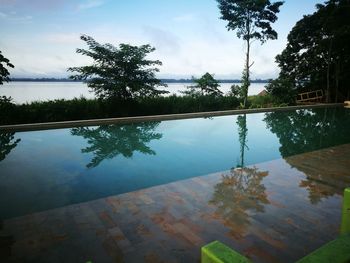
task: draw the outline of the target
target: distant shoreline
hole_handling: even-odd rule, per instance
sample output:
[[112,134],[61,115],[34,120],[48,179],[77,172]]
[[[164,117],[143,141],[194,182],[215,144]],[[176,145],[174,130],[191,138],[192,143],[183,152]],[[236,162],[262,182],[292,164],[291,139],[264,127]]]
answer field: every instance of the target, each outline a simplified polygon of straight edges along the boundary
[[[11,78],[10,80],[14,82],[83,82],[81,81],[73,80],[65,78],[58,79],[56,78]],[[193,79],[159,79],[164,83],[193,83]],[[221,79],[223,80],[218,80],[220,84],[221,83],[239,83],[242,81],[238,79]],[[267,83],[271,80],[269,79],[254,79],[256,80],[251,80],[251,83]]]

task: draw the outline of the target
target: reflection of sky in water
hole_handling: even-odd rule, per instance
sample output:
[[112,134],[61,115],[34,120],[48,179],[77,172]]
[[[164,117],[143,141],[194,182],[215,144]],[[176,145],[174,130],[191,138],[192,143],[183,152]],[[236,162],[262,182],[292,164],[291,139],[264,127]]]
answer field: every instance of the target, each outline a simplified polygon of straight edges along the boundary
[[[22,139],[0,164],[0,218],[37,211],[79,202],[86,201],[187,178],[230,169],[240,163],[240,147],[237,120],[237,116],[224,116],[210,119],[195,119],[168,121],[164,121],[154,125],[154,129],[142,130],[145,125],[136,123],[136,140],[138,130],[142,135],[158,134],[162,135],[160,139],[152,139],[144,144],[157,154],[143,154],[135,148],[131,158],[126,158],[121,154],[104,159],[94,168],[86,168],[94,157],[94,152],[88,152],[82,153],[82,150],[92,146],[92,138],[85,139],[81,136],[73,136],[70,129],[15,133],[15,138]],[[266,127],[265,114],[246,114],[248,134],[246,139],[248,148],[244,153],[246,165],[263,162],[281,157],[279,138]],[[115,126],[108,131],[101,129],[102,137],[97,137],[101,151],[113,149],[113,131],[120,131],[132,126]],[[132,149],[135,142],[118,134],[117,138]],[[89,127],[90,131],[99,127]],[[320,140],[315,134],[315,142]]]

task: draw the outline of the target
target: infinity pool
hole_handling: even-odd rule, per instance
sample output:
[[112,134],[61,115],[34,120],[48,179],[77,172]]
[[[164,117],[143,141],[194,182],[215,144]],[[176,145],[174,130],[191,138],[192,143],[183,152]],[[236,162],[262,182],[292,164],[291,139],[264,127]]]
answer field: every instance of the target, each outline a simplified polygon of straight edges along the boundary
[[324,109],[303,110],[183,120],[137,123],[125,125],[111,125],[42,131],[10,133],[0,133],[0,220],[105,197],[133,191],[180,180],[245,166],[343,144],[350,143],[350,111],[342,108],[322,108]]

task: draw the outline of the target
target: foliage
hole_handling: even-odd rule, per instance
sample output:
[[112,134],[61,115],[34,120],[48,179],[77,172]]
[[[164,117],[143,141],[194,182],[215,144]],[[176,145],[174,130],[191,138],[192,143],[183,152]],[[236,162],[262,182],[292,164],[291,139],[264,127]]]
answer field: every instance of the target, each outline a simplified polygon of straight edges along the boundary
[[249,108],[261,108],[278,107],[282,106],[283,104],[277,102],[270,94],[265,94],[267,95],[257,95],[249,96],[248,99],[248,104]]
[[[195,85],[189,86],[189,90],[184,92],[184,94],[193,95],[206,95],[221,96],[224,94],[217,88],[221,86],[220,85],[218,81],[211,74],[207,72],[201,78],[197,79],[193,77],[192,78]],[[196,91],[199,90],[199,92]]]
[[293,83],[289,80],[285,78],[281,77],[278,78],[274,80],[272,80],[266,85],[266,89],[272,97],[275,103],[285,103],[291,105],[291,104],[295,104],[295,99],[297,94],[297,90],[294,87]]
[[16,107],[16,105],[12,103],[12,97],[0,96],[0,123],[7,123],[11,122],[11,115],[9,114],[14,114],[14,111]]
[[119,155],[122,155],[127,158],[131,158],[136,150],[137,151],[144,154],[155,155],[156,153],[146,144],[154,140],[161,140],[162,134],[154,132],[154,131],[159,124],[159,122],[146,122],[144,123],[139,123],[124,125],[106,125],[95,128],[85,127],[80,127],[71,129],[71,134],[75,136],[81,136],[85,139],[87,139],[89,146],[81,150],[84,153],[93,153],[94,157],[87,166],[87,168],[97,167],[104,159],[112,159]]
[[4,82],[8,82],[9,80],[9,76],[10,74],[7,68],[5,67],[14,68],[14,65],[10,63],[9,59],[8,59],[3,56],[1,50],[0,52],[0,85],[4,84],[2,83]]
[[281,81],[287,81],[293,84],[292,89],[296,89],[301,92],[323,89],[328,94],[327,101],[342,101],[350,97],[350,89],[348,88],[350,67],[350,0],[331,0],[317,6],[317,11],[311,15],[304,16],[304,18],[297,22],[288,36],[288,44],[281,54],[276,57],[276,61],[281,69],[280,77]]
[[82,35],[81,38],[88,46],[88,50],[84,49],[77,49],[77,53],[93,58],[94,63],[90,66],[74,67],[69,68],[67,71],[76,72],[76,75],[71,76],[72,79],[86,81],[89,88],[100,98],[108,98],[129,99],[147,97],[155,97],[161,94],[167,93],[167,91],[155,89],[158,87],[167,86],[154,76],[160,70],[156,67],[163,64],[158,60],[150,60],[146,59],[147,55],[155,50],[150,45],[134,46],[126,44],[121,44],[117,47],[110,44],[101,44],[96,41],[90,36]]
[[277,39],[277,32],[271,27],[271,23],[274,23],[277,19],[277,14],[283,2],[279,1],[272,4],[269,0],[217,0],[221,15],[221,19],[228,21],[227,29],[230,30],[236,31],[238,38],[242,38],[246,43],[247,47],[246,58],[243,76],[242,77],[242,92],[244,100],[243,104],[246,108],[248,94],[248,90],[250,85],[250,69],[252,65],[250,62],[250,49],[253,40],[259,40],[262,44],[270,39]]
[[78,98],[71,100],[62,100],[35,102],[29,104],[13,105],[0,113],[5,118],[0,118],[0,124],[7,124],[30,123],[74,120],[117,117],[122,117],[146,115],[174,114],[183,113],[223,110],[229,110],[236,109],[239,104],[239,100],[234,97],[222,96],[218,97],[212,96],[200,96],[196,97],[188,96],[179,96],[174,95],[165,97],[143,98],[135,100],[125,100],[113,99],[105,100]]

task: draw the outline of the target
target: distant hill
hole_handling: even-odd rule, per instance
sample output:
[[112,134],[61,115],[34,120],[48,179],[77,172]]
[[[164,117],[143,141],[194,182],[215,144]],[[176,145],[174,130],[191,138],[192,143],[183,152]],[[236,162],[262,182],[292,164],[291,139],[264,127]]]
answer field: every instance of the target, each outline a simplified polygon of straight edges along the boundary
[[[73,80],[65,78],[11,78],[11,81],[33,82],[80,82],[82,81]],[[161,79],[162,82],[167,83],[193,83],[193,79]],[[242,81],[238,79],[223,79],[221,80],[217,80],[221,83],[239,83]],[[256,80],[251,80],[251,83],[267,83],[271,80],[269,79],[254,79]]]

